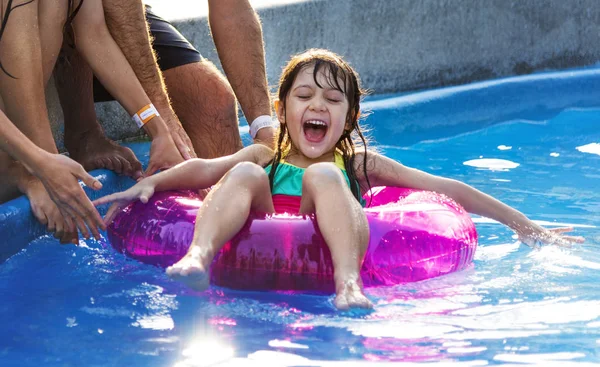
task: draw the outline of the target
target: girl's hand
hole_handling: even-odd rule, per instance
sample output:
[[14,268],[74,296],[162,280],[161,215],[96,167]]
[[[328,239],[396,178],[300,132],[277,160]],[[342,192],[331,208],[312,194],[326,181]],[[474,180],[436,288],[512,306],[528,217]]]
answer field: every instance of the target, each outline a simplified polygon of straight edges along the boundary
[[538,247],[542,244],[556,245],[562,247],[570,247],[574,243],[582,243],[586,240],[580,236],[567,236],[562,234],[573,230],[573,227],[564,227],[548,229],[533,223],[532,224],[516,231],[521,242],[529,246],[534,248]]
[[105,225],[108,226],[113,220],[116,215],[120,210],[131,202],[139,199],[143,203],[147,203],[149,199],[153,196],[155,190],[155,186],[150,179],[144,179],[126,191],[116,193],[94,200],[93,203],[96,206],[108,203],[113,203],[105,215],[104,220]]
[[170,168],[184,161],[183,157],[178,150],[170,134],[159,135],[153,138],[150,151],[150,161],[147,169],[144,174],[146,177],[150,176],[160,169],[165,169]]

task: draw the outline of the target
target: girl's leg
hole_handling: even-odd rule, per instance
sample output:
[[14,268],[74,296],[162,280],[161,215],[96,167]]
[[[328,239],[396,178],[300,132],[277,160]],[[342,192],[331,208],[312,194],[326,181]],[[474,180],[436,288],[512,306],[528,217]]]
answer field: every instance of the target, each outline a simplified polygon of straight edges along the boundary
[[231,239],[245,224],[251,210],[268,213],[274,212],[268,177],[263,168],[253,163],[245,162],[237,165],[229,171],[209,193],[198,212],[195,227],[194,236],[188,252],[179,262],[168,268],[166,272],[171,277],[182,281],[195,290],[205,290],[209,284],[209,271],[210,265],[215,255],[227,241]]
[[364,295],[360,271],[369,240],[369,229],[367,219],[361,206],[353,196],[339,168],[330,163],[317,163],[306,169],[303,179],[303,192],[300,212],[305,214],[310,213],[316,213],[316,218],[321,232],[330,249],[334,268],[334,278],[336,290],[335,306],[339,309],[347,309],[352,307],[369,308],[373,305]]

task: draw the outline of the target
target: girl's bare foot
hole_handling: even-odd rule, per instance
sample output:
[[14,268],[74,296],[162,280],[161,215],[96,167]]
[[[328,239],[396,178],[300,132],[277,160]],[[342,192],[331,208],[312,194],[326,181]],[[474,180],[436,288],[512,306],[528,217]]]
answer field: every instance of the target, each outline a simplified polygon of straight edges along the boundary
[[186,255],[179,261],[166,269],[166,272],[169,277],[182,282],[194,290],[201,291],[205,290],[209,287],[210,277],[210,267],[213,257],[204,251],[197,245],[192,245]]
[[336,296],[334,302],[335,307],[340,310],[347,310],[351,308],[360,308],[369,309],[373,307],[372,303],[364,294],[362,283],[360,280],[349,279],[336,284]]

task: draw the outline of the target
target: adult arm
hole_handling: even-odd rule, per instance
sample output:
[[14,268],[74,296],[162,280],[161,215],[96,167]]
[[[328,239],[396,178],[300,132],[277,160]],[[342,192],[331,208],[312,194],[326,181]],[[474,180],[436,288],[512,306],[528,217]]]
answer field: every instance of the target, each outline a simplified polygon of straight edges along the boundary
[[448,196],[464,207],[467,212],[476,214],[493,219],[513,229],[519,236],[521,241],[529,245],[533,245],[539,241],[547,243],[554,243],[560,245],[568,245],[572,242],[583,242],[583,237],[564,236],[560,233],[570,231],[572,228],[558,228],[551,230],[542,227],[532,221],[519,211],[484,193],[465,183],[455,180],[433,175],[416,169],[407,167],[387,157],[374,153],[368,152],[367,171],[372,186],[398,186],[438,192]]
[[[260,115],[271,115],[271,108],[268,85],[266,75],[265,56],[262,29],[258,16],[247,0],[209,0],[209,22],[212,35],[222,66],[238,100],[249,124]],[[269,145],[273,145],[274,128],[264,128],[258,131],[256,140]]]
[[157,63],[155,54],[151,46],[150,36],[145,16],[145,8],[140,0],[103,0],[105,20],[112,37],[123,53],[135,73],[147,95],[156,107],[163,118],[179,151],[185,159],[196,157],[192,143],[172,108],[162,75]]
[[[133,115],[151,102],[127,60],[109,32],[105,22],[101,0],[84,1],[73,23],[76,39],[76,45],[81,54],[85,58],[97,77],[111,94],[117,99],[130,115]],[[183,157],[177,149],[165,123],[161,116],[155,116],[143,126],[152,139],[150,162],[145,174],[150,175],[159,169],[169,168],[183,161]]]
[[102,187],[101,183],[87,173],[81,165],[65,156],[47,152],[34,144],[0,111],[0,149],[4,150],[14,159],[22,163],[27,170],[41,181],[52,199],[56,204],[64,217],[74,219],[82,233],[87,236],[87,232],[82,225],[82,221],[88,226],[96,238],[100,238],[98,228],[105,229],[102,219],[88,198],[78,182],[79,178],[89,187],[97,191]]

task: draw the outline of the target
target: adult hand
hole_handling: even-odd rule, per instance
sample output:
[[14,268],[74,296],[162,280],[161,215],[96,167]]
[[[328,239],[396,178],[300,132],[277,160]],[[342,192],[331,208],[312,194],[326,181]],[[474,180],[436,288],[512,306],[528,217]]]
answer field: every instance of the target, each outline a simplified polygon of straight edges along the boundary
[[162,134],[154,137],[151,144],[150,153],[150,159],[148,167],[145,173],[145,177],[150,176],[160,169],[166,169],[176,165],[184,161],[183,157],[179,152],[170,134]]
[[69,243],[78,244],[78,234],[77,229],[71,219],[64,216],[56,204],[51,198],[48,192],[40,180],[32,176],[30,181],[21,187],[26,187],[26,194],[30,202],[32,213],[41,224],[47,227],[48,232],[52,233],[55,238],[59,240],[61,244],[65,244]]
[[105,215],[104,221],[107,226],[112,222],[116,214],[125,206],[131,202],[139,199],[143,203],[147,203],[149,199],[153,196],[155,190],[155,186],[151,179],[152,178],[145,178],[132,187],[125,191],[105,196],[94,201],[93,204],[96,206],[109,203],[113,203]]
[[275,146],[277,137],[275,136],[276,130],[274,127],[266,127],[264,128],[263,128],[258,131],[254,140],[254,143],[257,143],[265,145],[273,149]]
[[192,142],[185,130],[183,128],[179,121],[171,119],[165,119],[165,122],[173,140],[182,157],[186,160],[193,158],[197,158]]
[[556,245],[562,247],[570,247],[574,243],[582,243],[586,240],[580,236],[569,236],[562,234],[564,233],[572,231],[573,227],[564,227],[548,229],[535,224],[518,231],[517,233],[521,242],[531,247],[535,248],[542,244],[547,244]]
[[32,173],[39,178],[43,185],[65,219],[69,230],[74,231],[76,226],[81,232],[85,238],[89,238],[89,232],[85,225],[89,228],[96,239],[100,239],[99,229],[105,230],[106,228],[101,217],[89,199],[80,185],[78,179],[82,180],[86,186],[90,187],[95,190],[102,189],[102,184],[92,176],[84,170],[83,166],[66,156],[58,154],[49,154],[44,158],[43,165],[37,170],[32,170]]

